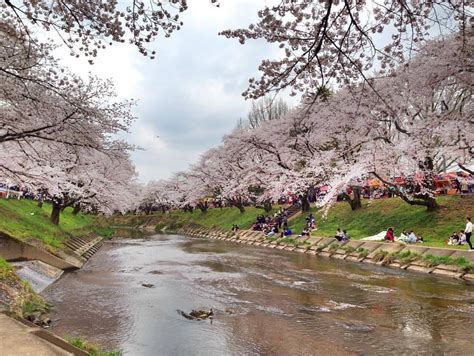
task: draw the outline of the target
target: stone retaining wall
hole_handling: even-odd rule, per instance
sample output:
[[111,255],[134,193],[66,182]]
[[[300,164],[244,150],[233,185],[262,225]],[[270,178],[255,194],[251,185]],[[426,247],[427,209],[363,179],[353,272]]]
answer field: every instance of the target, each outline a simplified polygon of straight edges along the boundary
[[428,247],[421,245],[408,245],[397,243],[390,243],[370,241],[352,240],[346,243],[340,243],[334,238],[312,237],[298,239],[298,245],[281,243],[279,238],[273,241],[267,240],[261,231],[241,230],[236,233],[218,228],[210,228],[192,224],[178,229],[176,233],[199,238],[207,238],[230,241],[236,243],[245,244],[291,251],[362,263],[369,263],[396,268],[400,268],[410,271],[426,273],[457,278],[472,282],[474,282],[474,270],[464,271],[454,265],[441,265],[431,266],[421,259],[405,264],[397,260],[389,261],[379,261],[380,256],[398,252],[403,253],[409,251],[420,257],[429,255],[450,257],[454,259],[463,257],[474,265],[474,253],[464,250]]
[[35,246],[30,245],[26,243],[12,238],[7,235],[0,233],[0,257],[10,261],[21,260],[38,260],[60,269],[63,270],[77,269],[82,267],[83,261],[80,260],[71,256],[65,256],[62,258],[56,256]]

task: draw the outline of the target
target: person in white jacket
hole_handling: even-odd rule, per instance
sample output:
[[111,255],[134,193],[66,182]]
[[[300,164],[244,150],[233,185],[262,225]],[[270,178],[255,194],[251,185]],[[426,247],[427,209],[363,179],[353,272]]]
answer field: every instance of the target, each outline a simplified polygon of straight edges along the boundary
[[467,217],[466,220],[466,225],[464,233],[465,233],[466,239],[471,251],[474,251],[470,238],[471,238],[473,227],[473,225],[470,217]]

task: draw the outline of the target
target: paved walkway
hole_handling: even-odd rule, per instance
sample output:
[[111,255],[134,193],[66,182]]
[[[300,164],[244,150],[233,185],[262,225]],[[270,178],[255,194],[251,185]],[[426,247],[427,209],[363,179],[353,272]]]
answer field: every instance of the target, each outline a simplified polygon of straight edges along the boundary
[[72,354],[50,343],[33,333],[39,330],[37,329],[26,325],[5,315],[0,313],[0,355],[5,356],[39,356],[72,355]]

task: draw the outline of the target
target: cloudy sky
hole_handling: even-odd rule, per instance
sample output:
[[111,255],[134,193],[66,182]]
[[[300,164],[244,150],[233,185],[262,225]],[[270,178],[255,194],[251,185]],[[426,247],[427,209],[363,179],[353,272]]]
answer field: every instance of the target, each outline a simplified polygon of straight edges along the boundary
[[76,60],[62,53],[63,63],[79,74],[86,75],[89,71],[102,77],[111,77],[115,83],[118,94],[123,98],[133,98],[138,100],[134,112],[138,118],[126,140],[139,145],[145,150],[134,152],[133,159],[139,172],[139,180],[143,182],[168,177],[172,172],[185,169],[207,149],[219,143],[222,136],[233,128],[240,117],[245,117],[250,105],[240,94],[246,89],[249,78],[258,74],[257,69],[261,59],[275,56],[277,50],[260,40],[242,46],[237,41],[218,36],[218,32],[225,29],[245,27],[257,19],[257,10],[267,1],[243,0],[223,1],[220,8],[213,7],[208,0],[191,0],[189,10],[183,14],[184,28],[169,39],[159,39],[152,46],[159,53],[154,61],[144,57],[132,46],[114,46],[100,53],[95,65],[89,66],[84,59]]

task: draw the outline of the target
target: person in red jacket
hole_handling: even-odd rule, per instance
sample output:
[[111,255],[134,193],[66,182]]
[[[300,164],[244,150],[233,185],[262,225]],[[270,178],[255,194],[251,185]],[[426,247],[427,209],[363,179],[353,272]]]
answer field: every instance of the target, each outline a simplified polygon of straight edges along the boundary
[[394,233],[393,228],[389,227],[387,231],[384,239],[386,241],[393,242],[394,240]]

